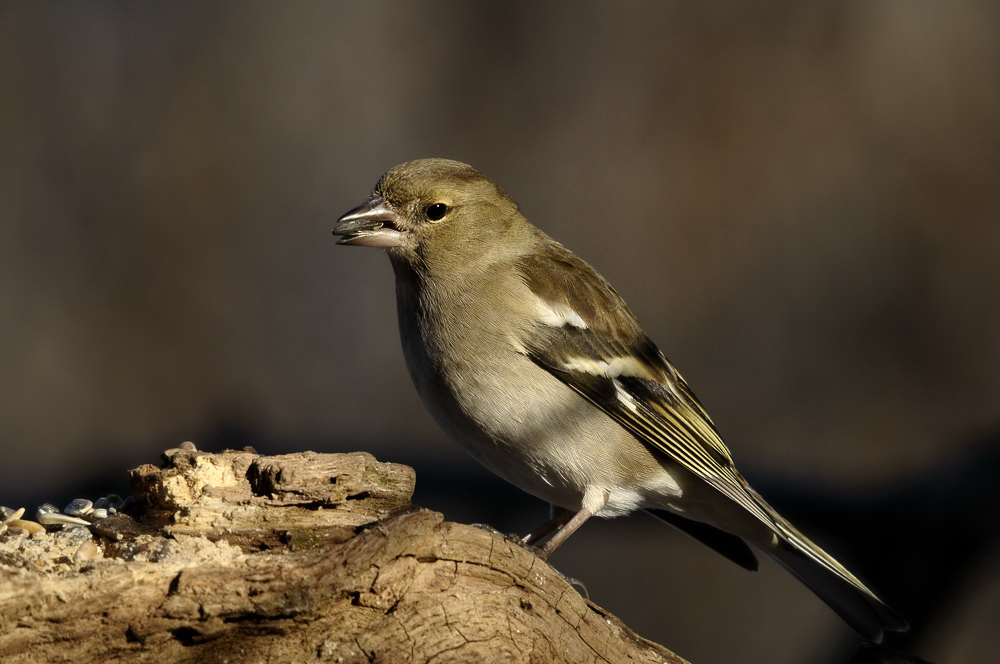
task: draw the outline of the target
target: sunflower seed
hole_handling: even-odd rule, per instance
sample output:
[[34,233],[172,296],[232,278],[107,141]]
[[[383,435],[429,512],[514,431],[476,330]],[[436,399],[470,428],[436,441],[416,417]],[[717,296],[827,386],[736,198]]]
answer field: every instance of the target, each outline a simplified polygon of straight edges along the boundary
[[27,533],[31,534],[44,529],[40,523],[33,521],[17,519],[8,524],[11,529],[17,528],[25,530]]
[[15,511],[8,508],[3,508],[10,511],[5,511],[3,521],[5,523],[9,523],[20,518],[24,514],[25,510],[24,508],[20,508]]
[[80,518],[56,512],[50,513],[39,514],[38,520],[41,524],[48,525],[71,525],[90,526],[89,522]]
[[93,502],[89,500],[79,498],[70,502],[63,510],[64,513],[71,516],[82,516],[93,510]]
[[74,562],[79,563],[96,558],[100,555],[100,551],[96,544],[92,540],[88,540],[79,547],[73,556]]

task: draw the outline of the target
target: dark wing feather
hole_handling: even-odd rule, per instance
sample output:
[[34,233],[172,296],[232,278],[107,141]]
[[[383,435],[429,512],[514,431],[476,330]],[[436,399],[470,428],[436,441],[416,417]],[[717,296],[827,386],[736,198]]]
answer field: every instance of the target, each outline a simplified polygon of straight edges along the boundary
[[687,534],[745,569],[752,571],[758,571],[758,561],[755,555],[748,545],[739,537],[714,527],[706,523],[691,520],[670,511],[657,509],[646,509],[647,512]]

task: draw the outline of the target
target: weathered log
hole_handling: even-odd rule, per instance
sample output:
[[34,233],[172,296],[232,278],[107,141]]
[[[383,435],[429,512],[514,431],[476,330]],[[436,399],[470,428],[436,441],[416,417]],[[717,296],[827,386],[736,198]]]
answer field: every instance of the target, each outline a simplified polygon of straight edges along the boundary
[[444,521],[441,514],[410,505],[415,476],[409,467],[378,462],[370,454],[296,454],[263,458],[251,450],[209,454],[189,449],[168,450],[166,467],[143,466],[131,472],[136,507],[93,524],[26,538],[0,534],[0,660],[7,662],[391,662],[684,662],[665,648],[638,637],[620,621],[584,598],[559,574],[527,548],[494,532]]

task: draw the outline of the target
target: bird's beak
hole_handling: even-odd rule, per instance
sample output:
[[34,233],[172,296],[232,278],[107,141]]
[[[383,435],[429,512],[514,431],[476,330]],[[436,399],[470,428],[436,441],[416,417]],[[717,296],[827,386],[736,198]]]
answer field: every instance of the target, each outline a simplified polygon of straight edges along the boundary
[[347,245],[381,247],[399,247],[409,231],[402,230],[399,225],[400,218],[397,213],[387,207],[382,198],[377,196],[368,199],[360,205],[341,216],[332,232],[336,235],[343,236],[337,243]]

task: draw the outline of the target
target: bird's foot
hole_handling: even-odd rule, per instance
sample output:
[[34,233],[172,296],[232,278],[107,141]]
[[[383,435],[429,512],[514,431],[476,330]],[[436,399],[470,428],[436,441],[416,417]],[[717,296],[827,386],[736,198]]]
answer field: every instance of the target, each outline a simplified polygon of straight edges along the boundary
[[[548,559],[552,552],[548,550],[545,546],[537,546],[527,543],[527,538],[514,533],[505,534],[488,524],[478,523],[471,524],[471,526],[487,532],[503,539],[508,542],[515,544],[539,557],[543,561],[548,562]],[[589,600],[589,592],[583,582],[573,577],[569,577],[550,565],[550,567],[565,581],[570,585],[578,589],[583,597]]]
[[502,538],[506,539],[509,537],[495,528],[488,524],[482,523],[472,523],[471,526]]
[[504,533],[488,524],[478,523],[471,524],[471,526],[484,531],[501,538],[505,541],[516,544],[531,551],[537,555],[541,555],[542,547],[537,547],[526,543],[524,538],[515,533]]
[[588,589],[582,581],[576,578],[568,576],[564,574],[550,564],[551,569],[570,585],[578,589],[579,592],[585,599],[590,600]]

